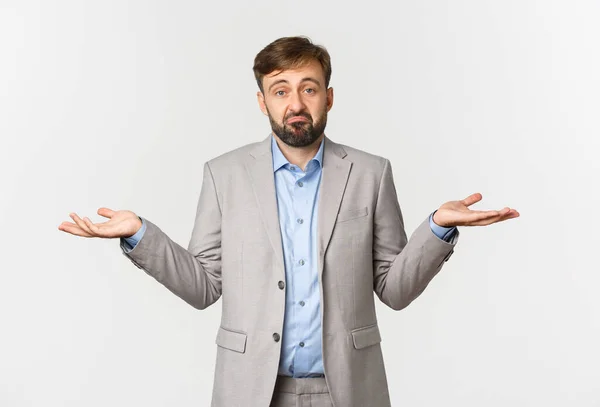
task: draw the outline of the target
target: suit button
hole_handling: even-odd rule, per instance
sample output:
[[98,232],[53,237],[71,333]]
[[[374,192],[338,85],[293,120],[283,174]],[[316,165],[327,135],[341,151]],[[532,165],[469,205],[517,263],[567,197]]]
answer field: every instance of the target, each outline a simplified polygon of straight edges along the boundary
[[278,283],[278,287],[283,290],[285,287],[285,283],[283,281],[279,281]]
[[274,341],[277,342],[280,340],[280,335],[278,333],[274,333],[273,336]]

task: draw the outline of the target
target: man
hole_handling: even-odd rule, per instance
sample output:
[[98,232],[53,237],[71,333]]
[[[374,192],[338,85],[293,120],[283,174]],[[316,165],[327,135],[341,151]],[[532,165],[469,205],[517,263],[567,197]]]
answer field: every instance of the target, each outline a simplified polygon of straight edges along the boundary
[[256,56],[253,70],[260,90],[256,93],[261,111],[269,117],[272,133],[265,140],[233,150],[205,163],[202,187],[190,243],[187,250],[171,240],[158,226],[130,211],[100,208],[97,214],[111,219],[98,225],[71,213],[74,222],[64,222],[58,229],[83,237],[121,238],[122,252],[134,263],[195,308],[204,309],[223,297],[221,325],[216,336],[217,354],[212,407],[258,406],[383,407],[390,404],[373,296],[397,311],[414,301],[453,253],[459,234],[457,226],[487,225],[520,216],[516,210],[507,208],[497,211],[472,211],[467,207],[483,199],[479,193],[462,200],[447,202],[424,220],[408,241],[388,160],[335,142],[324,135],[328,112],[333,104],[333,89],[329,87],[331,64],[327,50],[299,36],[276,39]]

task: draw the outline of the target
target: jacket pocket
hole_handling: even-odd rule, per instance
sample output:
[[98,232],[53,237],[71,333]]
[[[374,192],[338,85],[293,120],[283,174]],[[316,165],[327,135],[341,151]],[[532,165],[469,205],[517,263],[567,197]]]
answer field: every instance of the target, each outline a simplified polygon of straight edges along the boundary
[[224,328],[223,327],[219,327],[215,343],[219,346],[236,352],[243,353],[245,352],[247,336],[245,333],[232,331]]
[[367,326],[355,329],[351,331],[354,347],[357,349],[361,349],[381,342],[381,338],[379,329],[377,324]]
[[368,208],[366,207],[362,207],[362,208],[346,210],[339,212],[337,218],[336,222],[341,222],[365,216],[368,214]]

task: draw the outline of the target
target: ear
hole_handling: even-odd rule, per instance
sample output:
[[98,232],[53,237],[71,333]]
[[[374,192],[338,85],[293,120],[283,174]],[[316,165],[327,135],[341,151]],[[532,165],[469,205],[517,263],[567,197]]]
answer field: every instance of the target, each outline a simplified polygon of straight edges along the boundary
[[331,87],[327,89],[327,102],[326,100],[327,106],[327,113],[331,109],[333,105],[334,95],[333,88]]
[[268,114],[263,93],[259,91],[258,91],[256,95],[257,95],[257,99],[259,106],[260,110],[262,111],[264,115],[268,115]]

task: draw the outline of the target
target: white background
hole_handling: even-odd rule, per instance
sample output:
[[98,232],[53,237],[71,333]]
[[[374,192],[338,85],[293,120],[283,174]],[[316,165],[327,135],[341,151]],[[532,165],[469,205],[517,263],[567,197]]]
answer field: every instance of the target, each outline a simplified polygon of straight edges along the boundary
[[332,57],[335,100],[326,132],[330,139],[390,158],[408,234],[439,205],[480,191],[484,198],[473,209],[518,208],[522,217],[488,227],[464,228],[454,255],[418,300],[399,313],[377,304],[393,406],[600,406],[600,317],[598,250],[600,66],[600,1],[401,1],[388,4],[308,1],[211,2],[191,1],[0,1],[0,177],[1,183],[0,406],[208,406],[210,402],[221,301],[203,312],[193,309],[123,257],[117,240],[84,239],[61,232],[57,227],[72,211],[98,222],[97,208],[130,209],[158,224],[175,242],[188,247],[205,161],[243,144],[264,139],[271,129],[256,104],[256,86],[251,69],[256,53],[279,36],[304,35],[327,47]]

